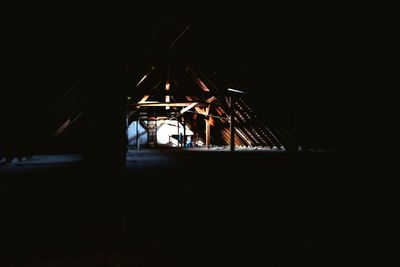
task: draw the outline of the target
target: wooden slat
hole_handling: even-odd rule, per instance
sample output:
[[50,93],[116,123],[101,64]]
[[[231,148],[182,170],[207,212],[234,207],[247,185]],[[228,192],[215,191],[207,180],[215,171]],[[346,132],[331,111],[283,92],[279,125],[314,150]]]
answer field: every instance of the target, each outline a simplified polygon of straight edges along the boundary
[[196,105],[204,107],[208,105],[206,104],[195,102],[168,102],[170,103],[162,102],[156,102],[158,103],[150,102],[145,102],[143,103],[139,103],[130,105],[133,107],[168,107],[166,106],[173,107],[186,107],[192,105],[194,104],[192,103],[197,103]]

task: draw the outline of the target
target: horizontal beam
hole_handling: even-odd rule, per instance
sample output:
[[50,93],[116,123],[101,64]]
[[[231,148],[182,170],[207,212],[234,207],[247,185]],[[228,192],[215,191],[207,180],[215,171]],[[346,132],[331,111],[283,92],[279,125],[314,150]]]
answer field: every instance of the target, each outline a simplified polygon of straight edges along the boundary
[[132,104],[129,106],[134,107],[185,107],[190,106],[195,104],[196,106],[200,106],[204,107],[209,105],[207,104],[196,102],[144,102],[142,103]]
[[221,92],[203,91],[197,90],[199,91],[186,91],[174,90],[172,87],[169,91],[163,90],[136,90],[132,92],[131,96],[142,97],[143,95],[162,96],[168,95],[173,96],[178,96],[183,97],[188,96],[205,98],[209,98],[214,96],[221,97],[231,95],[231,93],[229,92]]

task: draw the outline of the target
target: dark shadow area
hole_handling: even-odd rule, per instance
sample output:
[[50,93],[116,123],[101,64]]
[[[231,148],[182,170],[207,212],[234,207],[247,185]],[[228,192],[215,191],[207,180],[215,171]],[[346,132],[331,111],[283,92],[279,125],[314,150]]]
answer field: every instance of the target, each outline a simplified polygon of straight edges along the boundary
[[[320,264],[325,267],[331,264],[396,263],[397,242],[393,240],[393,231],[397,226],[394,212],[398,202],[395,186],[389,175],[393,166],[377,161],[374,157],[346,154],[313,153],[301,154],[294,157],[287,153],[247,151],[229,152],[182,149],[146,149],[139,151],[128,151],[126,170],[117,183],[111,183],[90,171],[91,179],[82,179],[86,169],[77,156],[35,156],[29,160],[2,166],[0,170],[2,205],[2,261],[7,262],[68,262],[76,264],[87,262],[129,265],[134,263],[142,266],[215,264],[219,265],[242,264]],[[367,179],[371,176],[380,177],[379,181]]]

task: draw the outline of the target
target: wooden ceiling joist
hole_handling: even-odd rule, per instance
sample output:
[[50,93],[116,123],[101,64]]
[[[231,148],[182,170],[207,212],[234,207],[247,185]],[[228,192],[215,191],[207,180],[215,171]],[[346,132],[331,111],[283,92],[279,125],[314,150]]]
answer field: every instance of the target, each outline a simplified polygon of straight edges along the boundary
[[209,106],[206,104],[198,102],[144,102],[142,103],[133,104],[130,106],[135,107],[186,107],[196,104],[196,106],[205,107]]

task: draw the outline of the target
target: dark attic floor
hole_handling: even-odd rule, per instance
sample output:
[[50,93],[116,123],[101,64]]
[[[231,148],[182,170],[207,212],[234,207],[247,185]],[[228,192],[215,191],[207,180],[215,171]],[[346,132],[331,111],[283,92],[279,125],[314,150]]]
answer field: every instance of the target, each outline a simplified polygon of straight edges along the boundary
[[373,157],[327,153],[291,155],[287,153],[264,151],[238,151],[234,153],[223,151],[164,149],[145,149],[140,151],[128,150],[126,172],[115,192],[102,196],[111,203],[94,202],[87,199],[94,195],[89,191],[110,192],[95,184],[87,183],[79,155],[34,156],[30,159],[0,165],[1,247],[0,266],[254,266],[298,266],[295,264],[317,264],[311,266],[363,266],[355,264],[373,263],[377,266],[398,266],[389,264],[400,263],[395,252],[400,248],[396,241],[398,195],[391,172],[391,163]]

